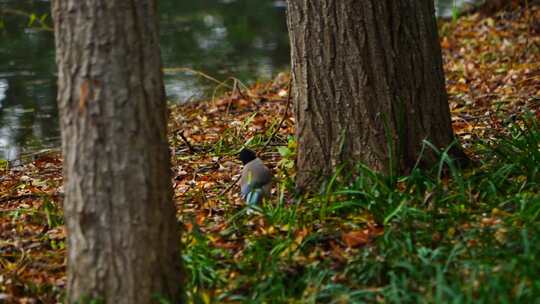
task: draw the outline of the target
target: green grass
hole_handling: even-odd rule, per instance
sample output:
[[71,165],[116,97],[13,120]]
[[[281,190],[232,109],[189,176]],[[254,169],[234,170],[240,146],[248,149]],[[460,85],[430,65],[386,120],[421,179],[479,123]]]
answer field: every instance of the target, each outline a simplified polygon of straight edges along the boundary
[[[294,204],[287,193],[292,193],[291,178],[281,184],[278,197],[262,205],[258,215],[247,215],[244,209],[229,215],[229,226],[220,234],[243,239],[243,250],[238,254],[213,247],[211,239],[196,229],[189,236],[183,256],[190,276],[188,290],[193,302],[200,303],[231,301],[250,303],[357,303],[374,302],[397,303],[540,303],[540,268],[537,261],[540,256],[540,150],[540,129],[534,119],[508,126],[508,135],[493,143],[479,143],[473,150],[481,158],[477,167],[461,170],[444,151],[440,152],[440,163],[431,170],[414,169],[408,176],[390,178],[359,165],[354,180],[344,184],[348,177],[338,174],[326,183],[319,194],[311,197],[297,197]],[[362,229],[371,217],[384,226],[384,235],[378,237],[369,245],[354,249],[345,249],[339,235],[344,230]],[[267,233],[254,233],[258,221],[263,223]],[[341,258],[334,258],[331,253],[335,246],[342,248]],[[280,151],[290,156],[292,144]],[[297,242],[301,230],[307,231],[307,235]]]

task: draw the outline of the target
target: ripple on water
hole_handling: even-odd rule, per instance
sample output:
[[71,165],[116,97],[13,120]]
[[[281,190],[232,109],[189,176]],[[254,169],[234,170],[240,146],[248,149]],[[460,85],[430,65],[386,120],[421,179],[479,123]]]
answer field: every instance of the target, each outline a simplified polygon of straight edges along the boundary
[[8,88],[8,84],[7,80],[3,79],[0,79],[0,108],[2,108],[2,102],[6,97],[6,92]]

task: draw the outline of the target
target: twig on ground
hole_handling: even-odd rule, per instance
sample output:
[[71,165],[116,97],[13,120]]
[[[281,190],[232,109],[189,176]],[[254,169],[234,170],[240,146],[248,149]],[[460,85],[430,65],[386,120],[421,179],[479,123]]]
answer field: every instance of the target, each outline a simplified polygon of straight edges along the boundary
[[292,75],[289,80],[288,89],[288,93],[285,111],[282,118],[277,127],[273,132],[261,150],[265,150],[274,138],[281,128],[284,122],[287,118],[287,116],[289,109],[291,101],[292,91]]
[[192,153],[196,153],[197,152],[195,148],[190,144],[189,140],[185,137],[184,132],[183,130],[182,130],[179,135],[188,147],[189,149]]
[[29,198],[36,199],[48,197],[53,197],[60,196],[60,194],[46,194],[30,193],[26,193],[28,194],[10,195],[0,197],[0,203],[8,202],[12,201],[16,201],[24,199],[31,199]]
[[219,196],[226,194],[228,192],[237,184],[241,177],[241,175],[239,175],[228,187],[221,192],[220,191]]

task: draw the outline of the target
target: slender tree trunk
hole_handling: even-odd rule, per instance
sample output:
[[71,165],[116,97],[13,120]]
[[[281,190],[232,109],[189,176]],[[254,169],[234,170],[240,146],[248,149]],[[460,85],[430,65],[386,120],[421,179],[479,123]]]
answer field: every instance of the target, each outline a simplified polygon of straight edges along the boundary
[[[331,174],[336,166],[343,163],[351,164],[361,161],[375,169],[394,173],[407,171],[415,164],[422,148],[422,140],[428,140],[437,147],[444,148],[454,141],[443,73],[442,61],[432,0],[320,0],[316,1],[298,0],[288,0],[288,22],[292,51],[293,93],[299,150],[297,157],[297,184],[301,188],[311,184],[314,178]],[[455,149],[457,155],[463,156],[460,149]]]
[[167,111],[162,78],[158,36],[156,1],[150,0],[119,1],[99,0],[53,0],[52,9],[55,26],[59,86],[58,97],[61,121],[64,160],[65,194],[64,210],[68,239],[68,303],[98,299],[106,303],[152,303],[161,297],[176,304],[182,286],[179,249],[180,239],[172,197],[170,174],[170,163],[166,133]]

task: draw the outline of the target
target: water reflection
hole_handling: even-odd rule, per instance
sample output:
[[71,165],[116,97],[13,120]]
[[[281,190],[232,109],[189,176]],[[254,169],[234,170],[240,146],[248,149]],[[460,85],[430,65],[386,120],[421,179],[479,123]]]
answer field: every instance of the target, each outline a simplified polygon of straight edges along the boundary
[[454,12],[467,5],[472,5],[472,4],[481,2],[484,0],[435,0],[436,9],[437,11],[437,15],[441,17],[447,18],[452,16]]
[[6,96],[6,92],[8,88],[8,84],[7,80],[4,79],[0,79],[0,108],[2,108],[2,101],[4,100]]
[[161,32],[162,54],[165,65],[167,67],[165,81],[167,94],[172,101],[182,101],[204,97],[215,87],[215,83],[197,75],[178,68],[183,67],[203,72],[222,81],[231,76],[247,81],[259,78],[268,78],[288,66],[289,56],[288,40],[285,19],[285,8],[270,0],[245,0],[229,1],[202,0],[181,2],[161,1]]
[[[244,82],[270,77],[288,66],[289,51],[285,17],[286,2],[282,0],[206,0],[188,1],[160,0],[161,32],[161,44],[163,61],[165,66],[165,85],[168,98],[173,102],[181,102],[208,97],[217,84],[192,71],[200,71],[221,81],[233,76]],[[53,33],[35,26],[28,27],[29,18],[23,15],[33,13],[50,25],[51,21],[49,17],[50,3],[45,0],[0,0],[0,159],[16,159],[23,153],[45,147],[59,147],[59,129],[56,102],[56,86]],[[467,0],[436,1],[439,14],[451,15],[453,5],[459,5]]]
[[54,42],[52,33],[26,27],[29,19],[22,16],[22,12],[32,12],[39,16],[50,13],[49,3],[41,1],[20,0],[12,1],[2,0],[0,4],[0,10],[12,10],[7,13],[0,14],[0,159],[16,159],[22,152],[29,150],[35,150],[43,146],[58,145],[59,131],[55,98],[56,94],[55,78],[53,73],[55,69],[54,60]]

